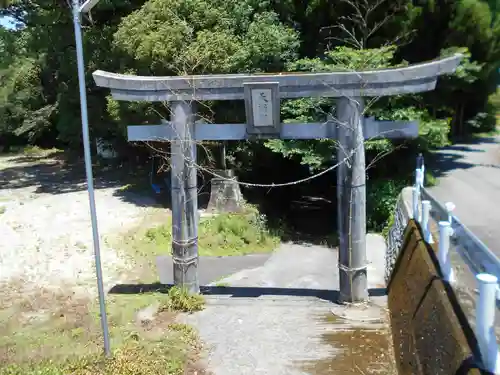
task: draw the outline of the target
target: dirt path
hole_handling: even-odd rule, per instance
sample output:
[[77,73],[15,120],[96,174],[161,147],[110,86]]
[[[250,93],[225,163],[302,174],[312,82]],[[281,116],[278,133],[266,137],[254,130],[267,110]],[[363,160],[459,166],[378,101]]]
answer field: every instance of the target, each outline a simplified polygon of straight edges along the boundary
[[392,352],[392,341],[386,309],[384,274],[384,261],[385,245],[382,236],[369,234],[367,240],[369,266],[368,273],[371,302],[366,305],[339,305],[335,303],[338,296],[338,250],[314,245],[282,244],[262,266],[242,270],[222,280],[225,287],[207,286],[204,291],[207,296],[207,306],[203,311],[182,317],[184,322],[197,328],[208,351],[204,362],[209,370],[218,375],[246,374],[273,375],[387,374],[391,375],[396,373]]
[[[75,285],[91,292],[95,289],[95,278],[94,257],[88,199],[82,163],[69,165],[52,158],[25,158],[17,156],[0,157],[0,213],[0,239],[0,284],[13,283],[22,284],[24,289]],[[128,267],[126,261],[120,256],[116,249],[112,248],[105,239],[129,230],[146,216],[157,210],[153,206],[128,200],[120,193],[122,184],[117,180],[110,181],[99,178],[96,182],[96,200],[105,286],[109,289],[112,283],[119,278],[118,270]]]

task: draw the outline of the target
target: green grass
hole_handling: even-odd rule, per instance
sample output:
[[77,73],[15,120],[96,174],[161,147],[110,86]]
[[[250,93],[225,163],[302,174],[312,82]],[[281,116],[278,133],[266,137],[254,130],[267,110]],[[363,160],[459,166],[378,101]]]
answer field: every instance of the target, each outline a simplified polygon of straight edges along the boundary
[[230,285],[229,283],[222,281],[228,277],[226,276],[222,276],[215,280],[214,279],[214,283],[215,287],[229,287]]
[[[241,255],[253,253],[264,253],[273,251],[279,243],[279,237],[267,230],[265,218],[253,209],[249,209],[243,213],[229,213],[202,219],[199,225],[198,246],[200,256],[226,256]],[[133,253],[137,253],[143,256],[159,255],[167,253],[171,248],[172,235],[171,230],[171,218],[168,218],[164,224],[146,230],[144,234],[139,233],[130,235],[127,246]]]
[[56,148],[45,149],[38,146],[29,145],[27,146],[19,147],[15,147],[11,148],[8,154],[17,155],[22,155],[27,157],[38,158],[45,157],[62,152],[63,151]]
[[494,130],[488,131],[490,132],[475,133],[474,136],[478,138],[493,137],[499,135],[500,135],[500,115],[497,115],[497,126]]
[[[102,355],[102,336],[97,301],[79,298],[71,291],[66,293],[42,290],[36,295],[28,295],[9,287],[12,297],[0,300],[0,375],[140,375],[177,375],[196,372],[200,347],[198,337],[191,327],[176,322],[175,317],[179,311],[190,313],[204,309],[204,298],[174,287],[152,293],[128,294],[107,294],[107,308],[110,334],[113,353],[111,358],[104,359]],[[278,237],[271,234],[266,228],[266,221],[253,207],[241,214],[225,214],[205,219],[200,224],[199,243],[201,255],[231,255],[273,251],[278,243]],[[134,264],[133,268],[140,283],[156,282],[154,260],[156,255],[170,251],[171,233],[171,223],[167,219],[162,226],[140,229],[124,238],[115,239],[127,252]],[[154,320],[144,319],[149,315],[154,314]]]
[[427,169],[425,171],[424,183],[426,187],[429,187],[436,186],[438,182],[437,178],[434,176],[432,172]]
[[[185,373],[187,367],[193,367],[199,348],[198,338],[194,330],[189,326],[175,322],[176,311],[194,312],[204,308],[204,298],[198,295],[191,295],[185,291],[174,287],[166,293],[146,293],[135,295],[109,295],[107,300],[109,328],[113,353],[112,358],[104,359],[102,355],[102,336],[100,328],[98,307],[96,302],[77,298],[72,294],[58,294],[48,291],[41,291],[38,295],[21,297],[10,301],[0,308],[0,375],[112,375],[116,374],[125,375],[148,374],[180,375]],[[155,307],[154,320],[139,320],[138,312],[151,306]]]
[[160,309],[162,311],[171,311],[192,312],[201,311],[205,305],[205,301],[202,295],[195,294],[191,294],[185,290],[175,287],[171,287],[168,291],[167,297]]
[[59,151],[56,149],[43,149],[37,146],[27,146],[23,148],[22,153],[27,156],[41,156],[52,153]]

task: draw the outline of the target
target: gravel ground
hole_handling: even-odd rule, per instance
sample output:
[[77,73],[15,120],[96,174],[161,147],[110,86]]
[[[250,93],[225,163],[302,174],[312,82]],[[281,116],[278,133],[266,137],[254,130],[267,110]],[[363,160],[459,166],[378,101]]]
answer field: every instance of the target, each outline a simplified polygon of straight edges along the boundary
[[[228,287],[207,288],[207,306],[204,311],[183,317],[183,321],[196,327],[208,350],[206,361],[207,369],[218,375],[242,374],[275,375],[379,374],[394,374],[391,341],[385,309],[386,298],[382,296],[384,283],[384,260],[385,246],[383,238],[377,235],[368,235],[367,242],[369,262],[369,286],[372,290],[372,304],[352,307],[334,304],[338,289],[338,250],[319,246],[308,246],[284,243],[262,266],[240,271],[222,280]],[[371,341],[369,337],[375,331],[380,333],[380,339]],[[364,338],[358,342],[355,338],[359,331]]]
[[[85,185],[80,178],[73,180],[58,162],[49,158],[36,161],[23,162],[15,157],[1,157],[0,162],[0,203],[3,207],[0,219],[0,284],[15,282],[24,284],[24,288],[31,286],[39,288],[77,285],[93,291],[95,283],[94,255],[90,220],[88,194]],[[101,252],[105,284],[108,288],[118,275],[116,271],[126,266],[126,262],[118,255],[117,251],[109,246],[104,238],[118,234],[127,230],[138,224],[153,208],[142,206],[126,201],[116,193],[118,186],[96,189],[96,202],[100,235]]]
[[[376,304],[350,309],[333,304],[338,288],[337,250],[323,247],[286,244],[268,258],[251,259],[245,264],[232,265],[226,272],[237,272],[221,281],[230,285],[225,288],[212,287],[207,307],[203,312],[180,318],[198,328],[203,342],[208,345],[207,361],[208,369],[218,375],[233,374],[313,374],[317,375],[379,373],[392,374],[393,363],[383,297],[374,297]],[[0,201],[3,208],[0,212],[0,282],[3,299],[8,284],[20,281],[34,292],[42,287],[66,288],[75,285],[93,291],[95,283],[92,240],[88,204],[88,196],[81,175],[73,182],[68,171],[62,171],[54,161],[22,163],[14,158],[0,158]],[[136,226],[155,208],[123,199],[123,194],[116,194],[119,187],[102,182],[96,183],[96,200],[101,238],[118,234]],[[375,291],[384,286],[384,240],[379,236],[368,235],[368,255],[372,262],[368,270],[370,286]],[[106,288],[119,281],[121,269],[127,264],[106,241],[101,241],[101,248]],[[353,317],[361,317],[361,322],[344,321]],[[216,275],[212,272],[206,275],[207,281]]]

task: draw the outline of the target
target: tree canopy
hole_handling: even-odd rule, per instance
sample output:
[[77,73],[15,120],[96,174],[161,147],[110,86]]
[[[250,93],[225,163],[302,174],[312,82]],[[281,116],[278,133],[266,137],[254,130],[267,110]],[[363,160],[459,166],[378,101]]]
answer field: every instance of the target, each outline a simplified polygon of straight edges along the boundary
[[[368,113],[382,119],[419,119],[421,136],[416,142],[404,146],[412,152],[445,145],[449,137],[492,128],[495,124],[495,114],[489,99],[499,83],[500,51],[500,0],[340,0],[333,5],[330,0],[102,0],[83,21],[85,60],[91,135],[125,141],[125,125],[160,121],[159,117],[167,114],[159,104],[115,102],[106,90],[95,87],[90,74],[97,69],[148,75],[271,72],[299,70],[310,71],[380,68],[425,61],[460,50],[467,56],[455,75],[441,79],[435,91],[419,95],[383,98],[371,104]],[[81,132],[74,35],[69,1],[63,0],[3,0],[0,4],[0,15],[16,19],[16,28],[0,28],[0,142],[4,147],[18,143],[30,143],[73,148],[81,145]],[[267,149],[315,169],[331,163],[334,143],[327,141],[273,141],[264,142]],[[285,121],[316,121],[323,118],[334,103],[328,99],[304,99],[283,101],[282,116]],[[206,115],[224,121],[244,120],[243,103],[220,102],[207,104]],[[402,148],[399,142],[368,141],[368,164],[380,155]],[[369,172],[371,180],[386,177],[398,169],[401,154]],[[228,156],[255,153],[263,144],[239,142],[231,145]]]

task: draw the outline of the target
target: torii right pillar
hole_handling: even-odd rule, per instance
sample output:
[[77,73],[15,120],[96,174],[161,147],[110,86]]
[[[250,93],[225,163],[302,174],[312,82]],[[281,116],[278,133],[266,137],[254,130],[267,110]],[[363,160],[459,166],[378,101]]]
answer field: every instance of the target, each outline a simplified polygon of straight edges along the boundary
[[342,97],[337,100],[337,135],[338,139],[337,156],[337,162],[340,163],[337,172],[337,208],[339,239],[339,270],[340,302],[354,302],[368,299],[366,243],[366,181],[365,158],[363,127],[363,97]]
[[337,209],[339,237],[339,270],[340,302],[359,302],[366,301],[369,296],[367,272],[366,223],[366,176],[364,138],[363,132],[364,110],[364,97],[386,96],[434,90],[439,75],[453,72],[461,59],[460,54],[453,57],[421,65],[392,70],[360,72],[360,84],[337,99],[336,110],[337,119],[336,126],[338,143],[337,152],[337,160],[340,164],[337,173],[337,192],[338,204]]

